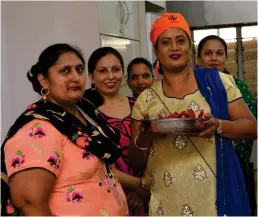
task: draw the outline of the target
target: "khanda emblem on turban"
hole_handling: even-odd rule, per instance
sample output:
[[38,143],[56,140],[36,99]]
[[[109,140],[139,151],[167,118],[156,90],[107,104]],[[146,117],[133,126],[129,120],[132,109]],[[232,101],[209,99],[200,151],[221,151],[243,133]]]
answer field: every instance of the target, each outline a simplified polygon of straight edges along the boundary
[[169,20],[176,21],[177,19],[177,17],[173,15],[172,15],[168,17]]

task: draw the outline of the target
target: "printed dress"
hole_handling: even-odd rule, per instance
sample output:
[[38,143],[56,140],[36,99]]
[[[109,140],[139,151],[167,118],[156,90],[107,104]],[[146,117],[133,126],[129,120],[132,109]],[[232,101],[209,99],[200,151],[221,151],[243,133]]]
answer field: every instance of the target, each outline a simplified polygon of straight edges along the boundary
[[[190,137],[183,135],[168,134],[167,136],[155,139],[151,148],[150,154],[147,167],[152,184],[151,191],[151,197],[149,209],[149,214],[153,216],[217,216],[216,203],[216,162],[215,137],[207,138]],[[170,112],[181,112],[191,108],[195,113],[197,117],[202,109],[206,113],[210,113],[210,108],[204,97],[201,94],[199,90],[187,95],[182,99],[164,96],[162,85],[162,80],[154,83],[151,89],[145,90],[138,98],[133,109],[132,118],[139,120],[143,119],[143,113],[147,112],[151,118],[168,115],[169,113],[164,104],[169,108]],[[231,80],[229,75],[220,73],[220,76],[227,92],[228,100],[228,104],[241,98],[241,93],[235,85],[234,81]]]
[[[120,144],[122,151],[122,155],[116,162],[116,168],[123,172],[136,177],[141,177],[143,173],[137,173],[129,166],[128,161],[128,151],[130,142],[131,134],[131,114],[126,117],[122,119],[110,117],[102,113],[104,118],[111,127],[119,131],[120,135]],[[146,207],[142,210],[130,210],[130,215],[139,216],[143,216],[148,215],[148,201],[146,201]],[[133,107],[135,102],[135,99],[131,97],[127,97],[130,105],[131,111]],[[127,191],[125,188],[125,193],[127,193]]]
[[[257,120],[257,109],[255,104],[254,99],[248,86],[246,83],[238,78],[234,77],[235,82],[241,93],[243,97],[243,98],[251,112],[255,117]],[[253,141],[246,141],[242,140],[240,141],[235,141],[236,145],[236,150],[242,162],[243,161],[245,163],[249,163],[250,161],[252,150],[253,145]]]
[[[105,216],[109,215],[122,216],[128,215],[127,201],[123,191],[115,176],[111,177],[108,175],[105,164],[93,155],[77,146],[48,122],[41,120],[33,120],[21,128],[12,138],[8,140],[5,146],[5,161],[9,177],[18,172],[30,168],[43,168],[54,174],[57,177],[56,182],[49,201],[49,205],[53,215],[58,216],[72,215],[75,216]],[[95,138],[88,137],[85,133],[85,137],[80,137],[83,143]]]

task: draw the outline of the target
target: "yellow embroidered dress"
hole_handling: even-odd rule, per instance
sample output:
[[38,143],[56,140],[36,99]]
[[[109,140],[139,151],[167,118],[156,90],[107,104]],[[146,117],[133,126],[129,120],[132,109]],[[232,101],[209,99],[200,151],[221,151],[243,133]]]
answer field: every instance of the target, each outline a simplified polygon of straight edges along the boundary
[[[159,216],[204,216],[208,215],[217,216],[216,203],[216,162],[215,137],[207,138],[189,137],[182,135],[168,134],[166,137],[158,138],[153,141],[153,145],[150,150],[150,154],[147,167],[152,182],[150,206],[150,215]],[[139,96],[133,109],[132,118],[139,120],[143,119],[143,113],[147,112],[151,118],[155,118],[159,115],[166,115],[175,112],[180,112],[189,109],[193,109],[197,117],[202,108],[206,114],[210,112],[210,108],[204,97],[201,94],[199,90],[187,95],[182,99],[174,98],[165,96],[163,92],[162,80],[155,82],[151,89],[147,89]],[[242,97],[240,92],[236,86],[232,76],[220,73],[220,76],[227,92],[228,99],[228,103],[232,102]],[[166,107],[170,110],[169,112]]]

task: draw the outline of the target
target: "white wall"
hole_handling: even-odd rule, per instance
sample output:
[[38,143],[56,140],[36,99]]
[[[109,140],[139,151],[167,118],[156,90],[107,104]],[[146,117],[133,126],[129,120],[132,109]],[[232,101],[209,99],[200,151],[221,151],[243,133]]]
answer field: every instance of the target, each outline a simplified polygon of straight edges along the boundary
[[1,85],[2,126],[1,135],[3,140],[9,128],[26,107],[28,105],[39,98],[38,94],[33,91],[31,83],[27,79],[26,74],[32,65],[36,63],[38,57],[43,50],[51,44],[63,42],[78,46],[83,50],[86,61],[91,53],[100,46],[99,33],[98,11],[97,2],[46,2],[1,2],[2,25],[1,40],[2,63],[1,68]]
[[183,14],[189,23],[190,27],[200,27],[214,25],[231,24],[244,23],[257,22],[257,1],[167,1],[167,12],[178,12]]

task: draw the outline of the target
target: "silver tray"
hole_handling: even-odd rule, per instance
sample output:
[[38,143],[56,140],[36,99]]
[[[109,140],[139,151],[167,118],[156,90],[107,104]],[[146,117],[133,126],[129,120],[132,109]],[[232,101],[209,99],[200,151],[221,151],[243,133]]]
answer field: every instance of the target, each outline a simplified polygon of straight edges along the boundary
[[167,118],[165,119],[153,119],[143,120],[141,121],[146,121],[154,124],[155,127],[157,131],[166,133],[167,132],[175,133],[180,134],[193,134],[198,133],[206,129],[208,127],[204,125],[205,118]]

